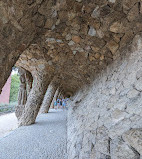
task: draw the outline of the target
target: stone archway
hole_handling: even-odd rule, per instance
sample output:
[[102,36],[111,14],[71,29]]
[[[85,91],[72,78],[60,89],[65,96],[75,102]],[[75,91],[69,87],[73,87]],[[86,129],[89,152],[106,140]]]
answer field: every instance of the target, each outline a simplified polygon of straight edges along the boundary
[[[70,125],[68,142],[69,146],[68,151],[70,158],[131,158],[140,158],[139,149],[134,145],[130,145],[126,136],[124,141],[120,138],[132,128],[141,128],[140,124],[136,122],[141,120],[141,114],[133,108],[135,104],[141,112],[141,105],[136,102],[141,101],[141,73],[136,77],[137,69],[141,72],[141,39],[142,24],[141,20],[142,12],[142,2],[139,0],[107,0],[97,1],[88,0],[86,1],[82,0],[32,1],[18,2],[15,0],[9,2],[1,0],[0,5],[0,10],[1,14],[0,21],[1,26],[0,31],[0,52],[1,56],[0,63],[0,67],[2,71],[0,89],[10,74],[11,69],[14,64],[27,70],[32,74],[34,81],[33,86],[30,92],[22,114],[19,120],[19,126],[29,125],[34,123],[44,98],[50,95],[45,96],[47,88],[54,77],[59,76],[60,80],[59,85],[62,85],[63,94],[74,96],[70,102],[69,118],[68,123]],[[57,86],[52,92],[52,98],[57,88]],[[120,145],[122,152],[117,151]],[[73,136],[73,142],[70,136]],[[50,101],[48,97],[46,101]],[[134,146],[132,149],[130,146]]]

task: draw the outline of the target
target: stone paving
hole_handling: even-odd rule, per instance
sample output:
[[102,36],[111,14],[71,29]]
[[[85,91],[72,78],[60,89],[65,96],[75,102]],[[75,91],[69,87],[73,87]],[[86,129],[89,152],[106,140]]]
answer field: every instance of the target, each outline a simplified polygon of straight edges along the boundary
[[38,116],[35,124],[29,126],[21,127],[13,131],[8,135],[3,138],[0,139],[0,159],[67,159],[66,147],[66,137],[67,139],[66,132],[66,111],[60,110],[49,110],[51,111],[47,114],[43,114]]

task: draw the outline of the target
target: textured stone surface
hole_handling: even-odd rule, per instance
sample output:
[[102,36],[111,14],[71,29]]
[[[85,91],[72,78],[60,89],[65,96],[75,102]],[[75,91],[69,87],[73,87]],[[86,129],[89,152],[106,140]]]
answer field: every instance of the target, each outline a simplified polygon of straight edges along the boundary
[[32,88],[33,80],[32,74],[28,71],[26,71],[26,78],[27,88],[26,86],[27,92],[27,96],[28,96]]
[[33,80],[33,78],[30,72],[26,70],[25,70],[22,68],[18,68],[18,71],[20,75],[20,84],[18,96],[18,105],[15,106],[15,114],[18,120],[20,120],[20,119],[25,108],[25,105],[29,94],[32,88]]
[[125,141],[135,149],[138,153],[142,155],[142,129],[133,129],[131,130],[130,130],[123,135],[123,140]]
[[41,106],[40,109],[40,113],[48,113],[51,103],[54,97],[54,95],[59,85],[59,81],[57,77],[54,77],[54,78],[51,82],[48,87],[45,95]]
[[35,19],[37,19],[37,11],[36,9],[39,4],[35,3],[32,6],[27,3],[27,1],[23,2],[18,2],[15,0],[11,2],[1,0],[0,3],[0,26],[1,24],[0,33],[0,42],[1,40],[0,47],[0,58],[1,56],[0,62],[0,66],[1,70],[3,70],[1,73],[1,80],[0,89],[2,89],[2,87],[10,74],[11,70],[15,63],[18,59],[20,54],[26,49],[31,42],[37,35],[37,33],[41,32],[41,29],[37,26],[36,25]]
[[[9,2],[1,1],[1,22],[2,26],[0,31],[1,33],[1,46],[3,54],[1,57],[1,63],[6,64],[1,66],[3,70],[2,81],[3,85],[7,78],[11,68],[17,60],[19,55],[24,51],[17,65],[22,66],[33,74],[34,74],[42,68],[45,67],[45,71],[47,71],[51,74],[61,74],[62,79],[61,82],[65,92],[69,92],[74,93],[84,85],[92,82],[97,73],[104,69],[115,59],[121,55],[121,50],[130,43],[135,35],[142,31],[141,16],[141,4],[139,0],[129,1],[125,0],[121,1],[112,0],[106,1],[108,0],[97,1],[94,3],[91,1],[81,1],[59,0],[55,1],[49,0],[51,1],[38,1],[20,2],[16,3],[15,1]],[[67,85],[69,81],[70,85]],[[8,43],[8,45],[4,45]]]
[[19,126],[28,125],[35,123],[36,118],[38,114],[40,107],[42,103],[42,101],[46,92],[46,89],[49,84],[49,81],[47,79],[47,75],[41,75],[34,78],[34,80],[33,87],[28,97],[27,101],[25,105],[25,108],[22,114],[22,115],[19,120],[18,123]]
[[15,114],[18,120],[19,120],[25,107],[25,106],[27,99],[27,93],[26,86],[27,88],[26,81],[26,70],[22,69],[23,68],[18,68],[18,72],[20,76],[20,85],[18,95],[18,104],[19,105],[15,106]]
[[[16,0],[10,1],[1,0],[0,5],[0,58],[1,78],[0,89],[3,86],[10,73],[12,67],[17,60],[16,65],[27,70],[32,74],[34,81],[34,85],[28,97],[24,112],[21,117],[19,125],[28,125],[34,123],[48,85],[52,81],[53,76],[60,75],[62,88],[62,94],[72,94],[74,101],[71,105],[73,107],[69,113],[72,120],[69,127],[69,146],[68,151],[71,158],[111,158],[110,142],[116,138],[119,144],[118,138],[132,128],[141,128],[141,96],[142,86],[141,88],[142,79],[138,72],[141,70],[141,52],[142,46],[141,33],[142,29],[141,12],[141,0],[104,0],[100,1],[66,0],[33,1],[17,2]],[[117,156],[124,158],[131,153],[130,158],[139,156],[137,151],[133,146],[134,152],[130,147],[129,143],[124,142],[120,147],[125,147],[126,152],[122,153],[122,157],[118,150]],[[116,145],[115,153],[120,145]],[[94,142],[94,135],[96,139]]]
[[123,159],[139,159],[140,157],[139,153],[137,153],[130,147],[121,139],[117,138],[119,139],[112,140],[111,143],[111,150],[110,154],[111,152],[111,157],[114,159],[120,159],[118,158]]
[[112,64],[110,64],[107,70],[102,71],[91,85],[85,87],[81,90],[69,101],[68,122],[68,154],[70,159],[80,159],[84,158],[95,159],[101,158],[124,159],[139,159],[142,157],[141,152],[141,137],[142,119],[141,121],[142,113],[142,108],[141,99],[142,101],[141,87],[139,81],[141,78],[141,73],[142,64],[141,62],[142,56],[141,52],[142,40],[136,36],[133,41],[132,45],[123,52],[123,57],[116,61]]
[[25,105],[18,105],[16,106],[15,107],[15,116],[16,116],[19,121],[25,108]]

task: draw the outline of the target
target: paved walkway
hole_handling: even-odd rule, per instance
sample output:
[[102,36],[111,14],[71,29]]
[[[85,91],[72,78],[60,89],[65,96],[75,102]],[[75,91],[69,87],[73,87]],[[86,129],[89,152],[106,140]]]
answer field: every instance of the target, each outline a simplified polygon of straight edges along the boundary
[[0,116],[0,138],[4,137],[5,136],[11,131],[17,128],[17,119],[15,115],[15,113],[8,113],[10,114],[5,114]]
[[58,110],[50,110],[49,114],[39,115],[35,124],[29,126],[21,127],[11,132],[10,134],[5,137],[0,139],[0,159],[67,159],[66,148],[66,111]]

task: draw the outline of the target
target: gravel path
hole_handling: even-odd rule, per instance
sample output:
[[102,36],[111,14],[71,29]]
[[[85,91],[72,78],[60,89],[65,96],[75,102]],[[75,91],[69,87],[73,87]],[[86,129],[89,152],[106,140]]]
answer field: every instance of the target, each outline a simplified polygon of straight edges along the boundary
[[0,116],[0,138],[5,136],[11,131],[17,128],[17,122],[18,122],[16,117],[15,114],[16,113],[8,113],[10,114],[5,114]]
[[49,110],[51,111],[47,114],[39,115],[35,124],[29,126],[21,127],[13,131],[8,135],[0,140],[0,159],[67,159],[66,148],[66,137],[67,139],[66,132],[66,111],[58,110]]

